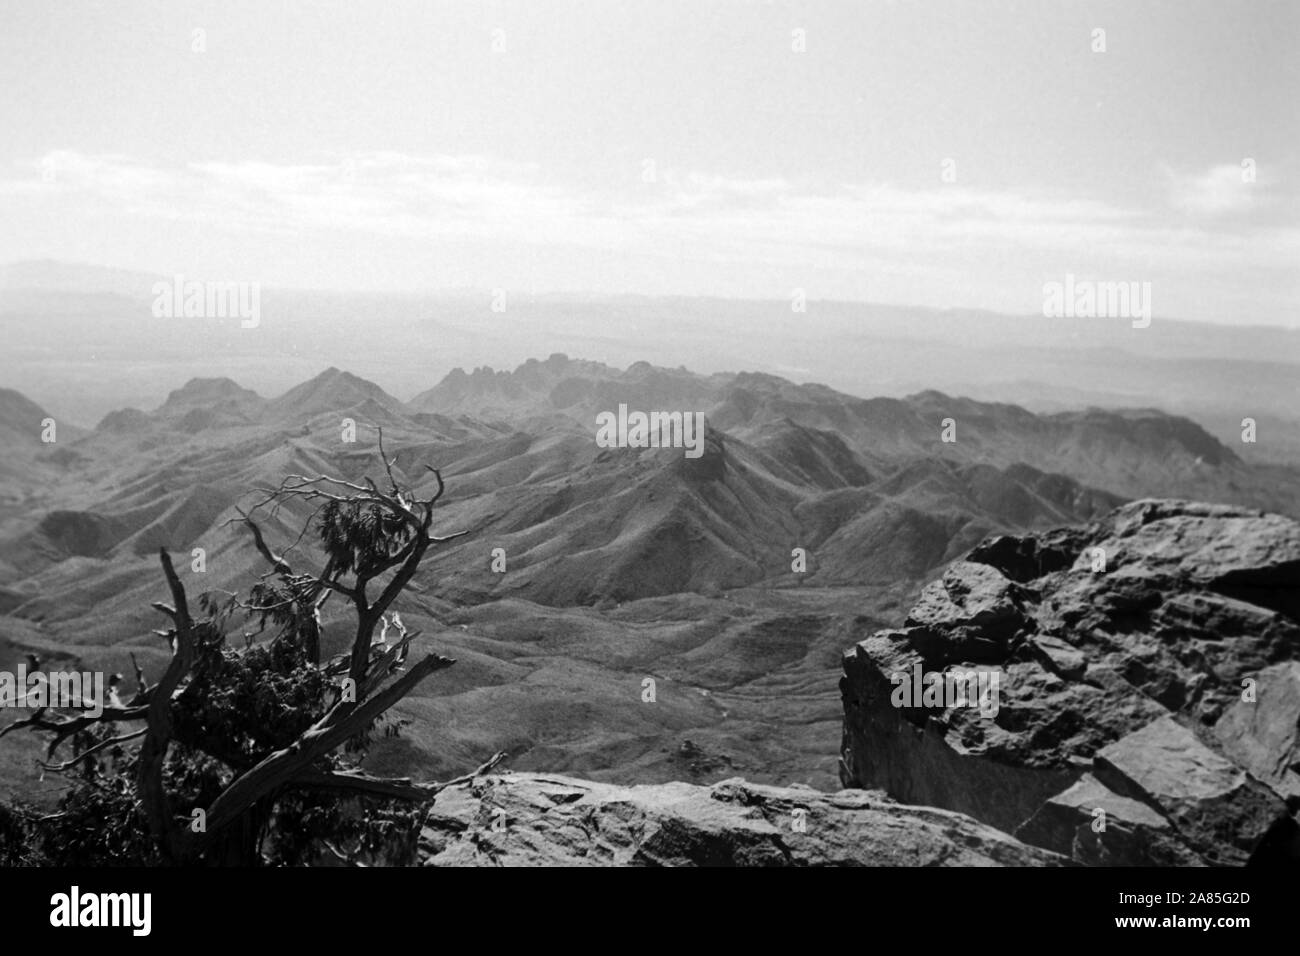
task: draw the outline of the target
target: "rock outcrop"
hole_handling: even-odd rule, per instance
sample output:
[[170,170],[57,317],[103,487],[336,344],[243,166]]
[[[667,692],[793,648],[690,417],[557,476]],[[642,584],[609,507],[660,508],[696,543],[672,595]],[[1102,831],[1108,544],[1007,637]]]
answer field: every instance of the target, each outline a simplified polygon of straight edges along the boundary
[[[880,788],[900,801],[956,810],[1085,864],[1242,865],[1271,822],[1285,814],[1284,797],[1300,791],[1300,524],[1285,517],[1241,508],[1147,499],[1126,505],[1087,528],[987,540],[926,588],[902,629],[877,632],[846,652],[841,688],[845,711],[840,778],[846,787]],[[997,708],[893,706],[891,675],[911,674],[917,663],[924,674],[977,666],[1001,672]]]
[[898,804],[879,792],[856,790],[826,793],[803,787],[779,788],[732,779],[707,787],[681,783],[624,787],[553,775],[512,773],[482,778],[440,793],[420,837],[420,854],[425,865],[636,865],[661,866],[751,865],[772,866],[857,865],[870,866],[1056,866],[1070,862],[1062,856],[1024,844],[1002,832],[951,811]]

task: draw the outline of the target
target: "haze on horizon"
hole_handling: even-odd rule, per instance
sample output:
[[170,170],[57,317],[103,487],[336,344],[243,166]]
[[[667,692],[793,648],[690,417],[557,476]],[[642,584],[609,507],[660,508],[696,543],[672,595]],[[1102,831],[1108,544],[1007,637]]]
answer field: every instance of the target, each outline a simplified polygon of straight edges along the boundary
[[1102,281],[1150,281],[1156,316],[1241,325],[1300,325],[1300,203],[1295,45],[1300,9],[1285,2],[1005,3],[995,9],[956,2],[711,2],[598,5],[562,2],[318,4],[17,2],[0,37],[0,80],[11,93],[0,104],[0,262],[43,259],[286,287],[383,292],[469,288],[788,300],[792,297],[1040,314],[1044,284],[1070,274]]

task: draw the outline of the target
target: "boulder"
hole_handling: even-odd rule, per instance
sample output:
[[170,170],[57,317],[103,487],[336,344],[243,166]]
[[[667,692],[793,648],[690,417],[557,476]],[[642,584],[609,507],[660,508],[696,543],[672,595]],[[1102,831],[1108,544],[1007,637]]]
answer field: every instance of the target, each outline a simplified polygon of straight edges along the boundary
[[[1300,524],[1289,518],[1243,508],[1147,499],[1125,505],[1086,528],[990,538],[925,588],[902,628],[877,632],[845,652],[840,685],[844,711],[840,777],[844,786],[882,790],[902,802],[954,809],[1083,863],[1167,865],[1192,863],[1240,865],[1300,782]],[[1000,706],[991,713],[970,707],[895,707],[890,676],[920,664],[925,673],[974,666],[1001,668]],[[1105,832],[1090,828],[1097,808],[1109,809]]]
[[1160,812],[1141,801],[1120,795],[1109,789],[1091,774],[1085,773],[1077,782],[1064,791],[1049,798],[1015,835],[1031,844],[1050,848],[1088,865],[1115,866],[1149,865],[1174,866],[1205,865],[1205,861],[1179,836],[1171,822]]
[[1210,863],[1244,866],[1255,843],[1286,807],[1279,795],[1232,762],[1209,749],[1186,727],[1166,715],[1101,750],[1094,758],[1094,773],[1111,790],[1142,802],[1160,812],[1190,846],[1197,848]]
[[753,784],[737,778],[706,787],[679,782],[626,787],[554,775],[509,773],[481,778],[439,794],[420,837],[420,853],[423,865],[542,866],[702,866],[725,865],[802,866],[1055,866],[1068,864],[1066,857],[1032,846],[956,812],[902,805],[877,792],[855,790],[827,793],[803,787],[783,788]]
[[1215,739],[1221,752],[1271,786],[1282,796],[1300,795],[1300,662],[1291,661],[1261,670],[1253,688],[1243,688],[1242,697],[1229,708],[1214,726]]

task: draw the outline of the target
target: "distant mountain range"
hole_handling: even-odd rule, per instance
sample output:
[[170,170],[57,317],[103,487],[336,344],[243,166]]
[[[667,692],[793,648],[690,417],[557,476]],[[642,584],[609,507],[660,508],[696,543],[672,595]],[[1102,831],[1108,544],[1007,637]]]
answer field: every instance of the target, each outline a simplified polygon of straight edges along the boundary
[[[420,464],[437,461],[454,484],[447,517],[479,528],[509,552],[515,570],[500,582],[481,576],[470,560],[451,580],[479,599],[504,592],[563,606],[784,579],[794,546],[817,551],[805,582],[846,583],[925,574],[990,531],[1088,519],[1125,499],[1160,492],[1294,512],[1299,494],[1291,468],[1251,466],[1191,420],[1153,410],[1094,410],[1040,415],[1015,406],[954,398],[930,390],[904,398],[859,399],[828,388],[752,373],[702,375],[637,363],[624,370],[556,354],[509,371],[457,369],[407,404],[366,379],[332,368],[270,400],[225,378],[193,379],[151,413],[127,408],[110,413],[87,435],[72,429],[52,446],[38,441],[43,410],[14,391],[0,393],[0,425],[9,441],[11,483],[45,504],[45,515],[7,548],[32,571],[76,554],[106,558],[119,551],[145,555],[162,543],[178,549],[223,536],[205,521],[226,516],[242,490],[276,483],[287,471],[354,473],[363,466],[380,425],[406,474],[419,481]],[[593,441],[597,414],[619,408],[705,413],[709,439],[702,460],[690,462],[671,449],[601,449]],[[60,531],[71,514],[83,515],[73,525],[101,529],[73,546]],[[345,442],[343,420],[355,422],[358,440]],[[888,554],[860,546],[888,541]]]
[[[624,367],[644,360],[665,368],[689,367],[706,373],[741,368],[802,382],[817,381],[850,395],[901,398],[929,389],[991,402],[1016,404],[1040,414],[1094,407],[1112,410],[1152,407],[1193,419],[1248,461],[1300,464],[1300,329],[1184,322],[1158,313],[1148,329],[1134,329],[1126,320],[1049,318],[818,300],[810,288],[805,312],[794,312],[790,301],[627,296],[535,295],[511,288],[496,312],[491,289],[430,293],[329,293],[271,288],[262,291],[260,325],[244,330],[236,319],[156,319],[151,310],[152,286],[173,276],[40,260],[0,266],[0,379],[63,419],[86,426],[121,406],[154,407],[190,377],[227,376],[267,396],[333,365],[350,371],[423,410],[430,385],[460,365],[469,370],[489,356],[508,367],[560,350]],[[1258,422],[1258,443],[1241,445],[1241,421],[1249,416]],[[511,373],[514,386],[528,392],[539,371]],[[256,277],[197,274],[186,278],[240,281]],[[450,379],[437,388],[454,394],[457,382]]]

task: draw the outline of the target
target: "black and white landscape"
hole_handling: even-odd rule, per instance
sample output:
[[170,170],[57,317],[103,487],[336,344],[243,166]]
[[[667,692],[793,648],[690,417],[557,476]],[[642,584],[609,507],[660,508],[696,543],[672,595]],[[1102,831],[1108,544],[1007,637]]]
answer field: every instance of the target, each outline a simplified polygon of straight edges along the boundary
[[1275,867],[1300,861],[1300,243],[1298,9],[1275,3],[587,3],[15,5],[0,44],[0,124],[0,669],[0,863],[7,866],[730,865]]

